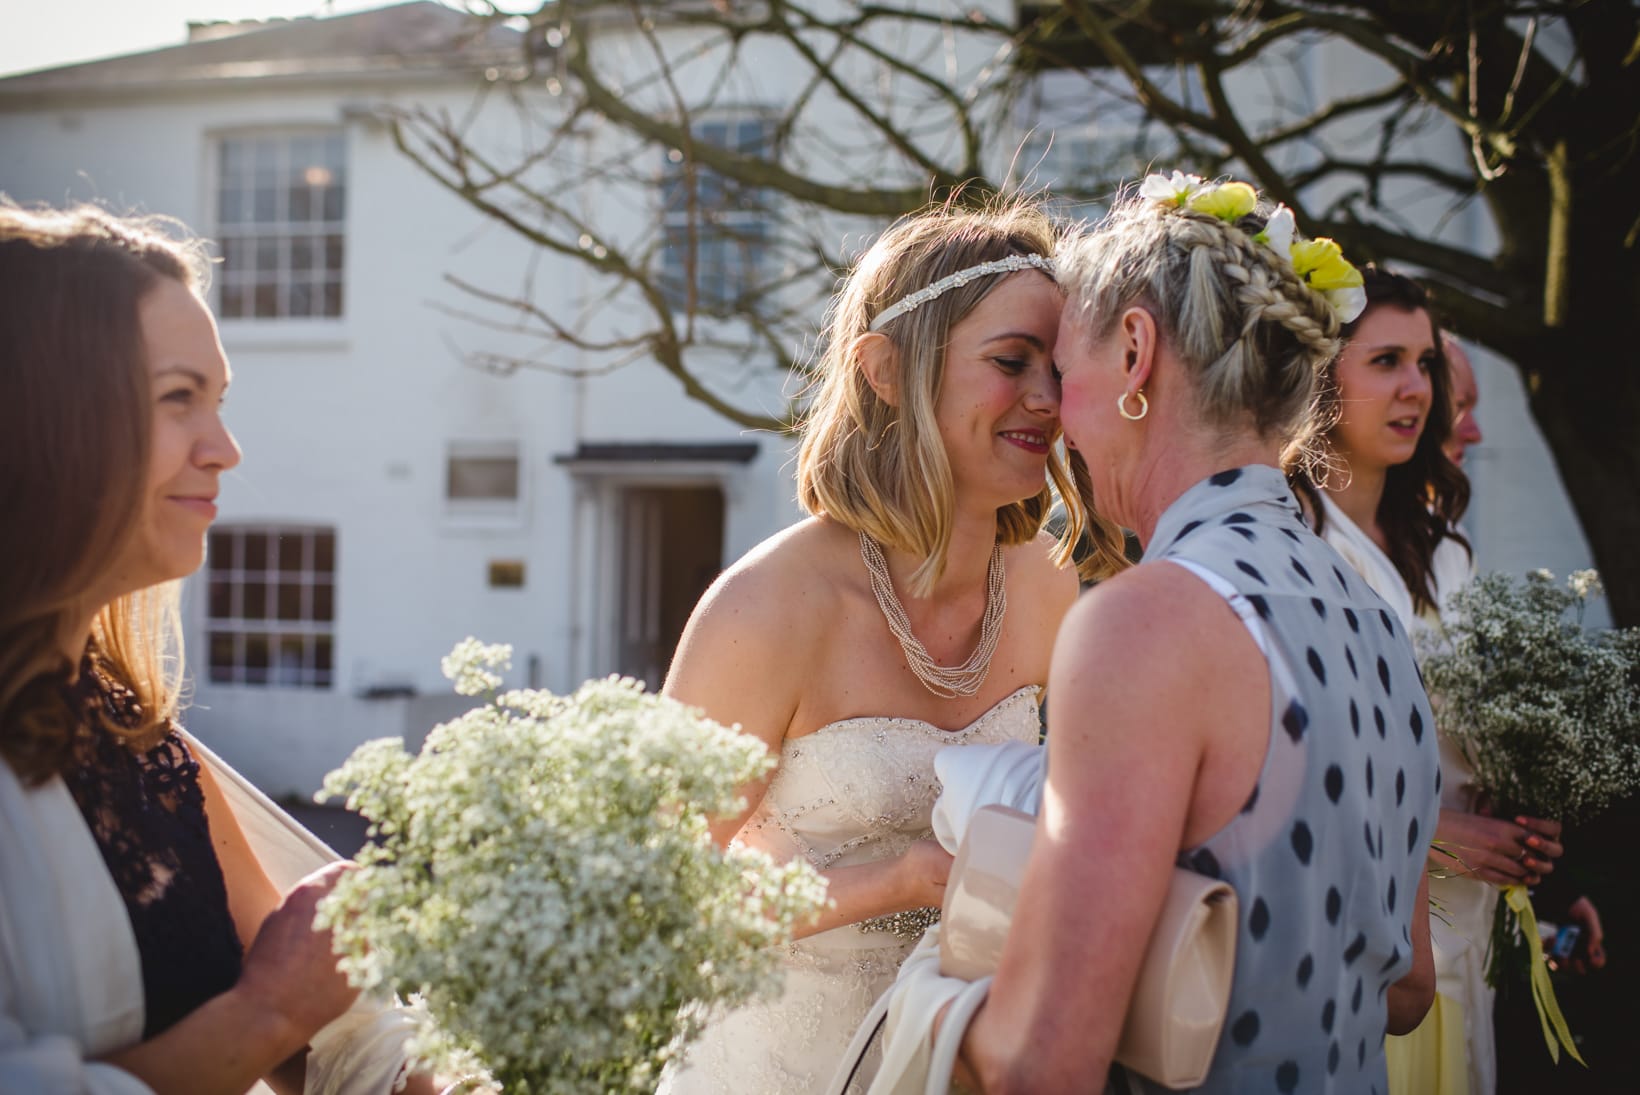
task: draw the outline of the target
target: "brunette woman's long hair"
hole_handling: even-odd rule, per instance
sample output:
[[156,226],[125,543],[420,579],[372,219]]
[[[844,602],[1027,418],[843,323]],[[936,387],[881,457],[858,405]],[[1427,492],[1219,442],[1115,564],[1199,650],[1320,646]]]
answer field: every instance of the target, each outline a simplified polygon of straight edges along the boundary
[[0,756],[27,783],[38,783],[70,767],[74,735],[84,718],[65,688],[80,665],[63,648],[90,615],[93,629],[87,654],[107,682],[134,692],[140,714],[110,729],[140,748],[159,738],[177,710],[182,664],[176,581],[96,603],[111,571],[137,530],[143,509],[151,438],[151,397],[138,305],[165,278],[198,291],[207,270],[199,243],[181,235],[178,223],[164,218],[122,218],[90,205],[64,210],[22,209],[0,197],[0,509],[7,529],[0,541]]
[[[1415,611],[1421,613],[1436,606],[1431,563],[1441,540],[1451,538],[1472,550],[1457,526],[1470,500],[1470,484],[1464,472],[1444,455],[1443,447],[1450,436],[1454,418],[1451,374],[1440,330],[1423,289],[1414,279],[1369,265],[1362,268],[1368,303],[1361,315],[1341,330],[1346,347],[1365,317],[1378,307],[1391,307],[1410,312],[1421,310],[1429,317],[1435,359],[1429,374],[1433,399],[1412,458],[1388,469],[1376,519],[1387,540],[1387,554],[1412,596]],[[1289,480],[1306,501],[1318,533],[1324,528],[1325,516],[1319,493],[1330,475],[1347,474],[1340,461],[1324,452],[1322,459],[1289,468]],[[1320,408],[1323,422],[1337,424],[1340,408],[1336,357],[1327,369]]]

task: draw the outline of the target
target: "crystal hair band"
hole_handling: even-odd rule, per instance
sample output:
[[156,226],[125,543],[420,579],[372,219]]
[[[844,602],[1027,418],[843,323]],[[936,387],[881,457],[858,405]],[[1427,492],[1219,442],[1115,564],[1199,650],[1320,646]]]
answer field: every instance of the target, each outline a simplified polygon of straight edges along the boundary
[[870,324],[869,330],[875,332],[896,318],[912,311],[951,290],[982,276],[1031,268],[1038,269],[1052,278],[1054,274],[1052,266],[1048,259],[1038,254],[1013,254],[1000,259],[977,264],[942,278],[921,289],[906,295],[880,312]]

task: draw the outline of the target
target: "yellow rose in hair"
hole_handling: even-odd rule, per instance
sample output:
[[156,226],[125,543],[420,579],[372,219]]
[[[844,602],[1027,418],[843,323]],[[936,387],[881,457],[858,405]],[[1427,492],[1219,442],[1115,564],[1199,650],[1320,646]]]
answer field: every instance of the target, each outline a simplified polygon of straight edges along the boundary
[[1360,287],[1365,283],[1361,273],[1344,258],[1340,246],[1330,238],[1295,241],[1290,249],[1294,271],[1314,289],[1323,292],[1341,289]]
[[1253,187],[1244,182],[1232,181],[1201,190],[1189,197],[1188,208],[1212,216],[1232,224],[1253,211],[1257,204],[1257,194]]

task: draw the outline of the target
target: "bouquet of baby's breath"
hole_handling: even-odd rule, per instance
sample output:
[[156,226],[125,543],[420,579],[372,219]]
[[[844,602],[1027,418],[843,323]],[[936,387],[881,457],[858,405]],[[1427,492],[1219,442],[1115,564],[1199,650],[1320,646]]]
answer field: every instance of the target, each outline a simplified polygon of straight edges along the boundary
[[[1475,773],[1476,782],[1501,816],[1527,815],[1571,822],[1587,818],[1640,788],[1640,629],[1586,631],[1581,622],[1586,603],[1601,591],[1595,571],[1578,571],[1562,586],[1544,569],[1519,582],[1499,573],[1483,575],[1453,597],[1453,616],[1424,640],[1423,673],[1441,731],[1457,745]],[[1551,1055],[1558,1062],[1561,1047],[1582,1062],[1555,998],[1539,943],[1536,921],[1525,886],[1506,886],[1496,907],[1486,970],[1488,982],[1499,989],[1529,983]]]
[[[390,988],[410,998],[421,1025],[413,1048],[422,1063],[447,1074],[485,1073],[510,1093],[652,1091],[663,1065],[700,1032],[702,1004],[734,1005],[764,986],[773,969],[772,947],[824,901],[824,881],[804,862],[780,865],[754,850],[717,850],[708,836],[708,818],[737,812],[736,786],[765,774],[773,762],[761,742],[707,720],[674,701],[644,693],[638,682],[613,678],[587,683],[569,697],[534,690],[508,692],[431,732],[420,754],[412,757],[395,738],[367,743],[324,781],[325,793],[367,817],[375,839],[321,907],[321,921],[333,928],[343,967],[357,986]],[[443,663],[463,695],[495,690],[510,649],[466,641]]]
[[1594,571],[1578,571],[1561,587],[1547,570],[1538,570],[1519,582],[1497,572],[1482,576],[1453,597],[1454,616],[1426,641],[1422,668],[1441,730],[1455,742],[1475,772],[1477,784],[1505,811],[1571,822],[1585,819],[1640,788],[1640,629],[1587,630],[1581,625],[1584,606],[1601,589]]

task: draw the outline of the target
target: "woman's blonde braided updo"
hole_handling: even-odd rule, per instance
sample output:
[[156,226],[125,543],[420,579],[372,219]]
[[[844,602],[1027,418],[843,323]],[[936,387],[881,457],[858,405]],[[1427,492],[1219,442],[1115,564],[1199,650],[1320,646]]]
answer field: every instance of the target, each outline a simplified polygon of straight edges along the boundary
[[1340,319],[1327,296],[1308,285],[1284,255],[1258,239],[1273,209],[1265,204],[1231,222],[1213,214],[1132,195],[1121,197],[1108,217],[1090,232],[1069,242],[1055,260],[1063,288],[1090,338],[1106,337],[1124,308],[1138,303],[1152,312],[1159,329],[1194,378],[1199,409],[1206,421],[1229,430],[1252,426],[1261,437],[1295,441],[1310,436],[1320,381],[1339,346]]

